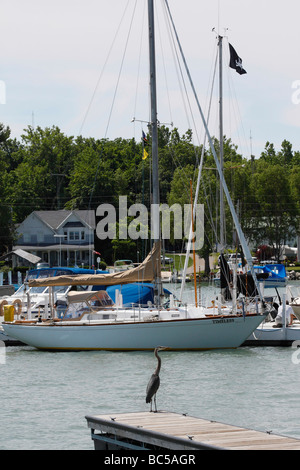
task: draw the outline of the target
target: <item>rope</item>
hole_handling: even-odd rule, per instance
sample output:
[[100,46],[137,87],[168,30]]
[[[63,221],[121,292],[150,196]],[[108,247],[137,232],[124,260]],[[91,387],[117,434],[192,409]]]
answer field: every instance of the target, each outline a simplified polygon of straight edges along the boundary
[[95,87],[90,101],[86,112],[81,126],[79,131],[79,135],[81,135],[87,116],[90,110],[96,94],[98,88],[103,75],[110,56],[118,35],[122,24],[126,13],[127,11],[130,0],[128,0],[123,13],[116,32],[112,43],[107,55],[107,56],[100,74]]
[[[131,20],[130,25],[125,44],[120,68],[116,84],[112,102],[110,110],[107,124],[106,129],[104,136],[98,161],[97,168],[95,174],[91,194],[90,192],[89,208],[90,210],[92,195],[93,195],[100,166],[100,162],[103,154],[104,144],[105,139],[106,139],[110,123],[113,110],[118,89],[121,75],[127,50],[128,43],[132,27],[134,15],[135,9],[136,11],[137,0],[135,2],[133,14]],[[125,10],[126,12],[129,1],[128,2]],[[122,18],[123,21],[125,11]]]

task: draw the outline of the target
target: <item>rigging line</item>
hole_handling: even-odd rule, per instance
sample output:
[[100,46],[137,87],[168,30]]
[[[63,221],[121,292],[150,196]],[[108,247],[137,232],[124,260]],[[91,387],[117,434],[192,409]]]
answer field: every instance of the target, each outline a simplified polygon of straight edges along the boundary
[[[201,118],[203,122],[214,158],[219,174],[222,179],[223,188],[226,196],[232,217],[234,221],[243,250],[246,259],[250,268],[258,293],[259,293],[260,301],[264,304],[262,295],[253,266],[252,258],[251,253],[246,241],[245,236],[242,230],[236,213],[224,178],[222,174],[220,164],[207,126],[200,103],[189,70],[178,36],[173,20],[172,21],[173,27],[180,50],[182,57],[190,82],[198,108]],[[168,1],[169,0],[165,0],[167,5],[169,11]]]
[[[215,237],[215,240],[218,240],[218,236],[217,231],[215,225],[213,221],[213,217],[211,209],[209,202],[208,203],[207,201],[209,216],[209,218],[206,214],[206,217],[209,223]],[[206,200],[208,201],[209,195],[208,197],[205,185],[203,185],[203,189],[205,196]]]
[[[170,21],[168,13],[166,9],[164,1],[162,0],[164,14],[165,14],[167,29],[168,34],[172,53],[179,86],[182,98],[183,105],[185,110],[186,117],[189,129],[191,129],[190,121],[187,109],[186,101],[188,104],[188,105],[194,126],[195,132],[197,136],[198,141],[200,143],[191,106],[183,73],[178,53],[176,46],[176,42],[173,35]],[[174,163],[184,171],[180,161],[175,158],[175,154],[173,152],[173,159]],[[193,144],[196,160],[198,164],[198,159],[197,152],[195,144]],[[187,180],[189,180],[191,176],[186,175]],[[187,188],[187,195],[189,198],[189,192]],[[183,178],[181,176],[181,181],[184,182]],[[185,101],[184,95],[185,91],[186,100]],[[179,79],[181,75],[181,80]]]
[[112,103],[109,115],[107,126],[106,128],[105,137],[107,136],[108,130],[110,123],[111,118],[118,89],[121,76],[125,59],[128,44],[132,28],[134,16],[136,9],[137,4],[137,0],[135,2],[135,3],[133,12],[127,37],[125,44],[123,55],[120,68],[118,77],[116,85]]
[[[178,70],[179,70],[186,98],[186,99],[194,127],[198,142],[200,145],[200,141],[197,130],[197,126],[196,126],[190,100],[188,94],[186,83],[184,77],[183,70],[181,65],[174,35],[171,24],[170,12],[167,11],[165,1],[164,3],[165,11],[165,15],[167,19],[167,22],[170,40],[170,44],[173,44],[173,56],[176,60],[174,58],[174,63],[178,62],[177,63],[178,68],[176,68],[177,74],[178,76]],[[182,98],[189,127],[191,130],[190,121],[188,116],[186,104],[184,100],[183,95],[182,88],[178,77],[179,86],[181,90]]]
[[171,126],[172,127],[173,120],[172,116],[172,112],[171,108],[169,90],[167,76],[166,72],[166,68],[164,52],[161,34],[158,11],[156,9],[156,16],[157,20],[156,20],[158,27],[160,47],[162,56],[162,60],[164,73],[164,76],[166,88],[167,97],[169,109]]
[[[188,258],[191,248],[191,240],[193,236],[194,230],[194,221],[196,214],[196,205],[198,201],[200,185],[202,180],[202,173],[205,151],[205,145],[207,136],[205,132],[203,145],[202,147],[201,158],[198,170],[197,184],[194,199],[195,197],[195,204],[193,212],[191,215],[192,219],[189,236],[188,243],[186,250],[186,257],[185,261],[184,272],[186,273],[188,265]],[[216,72],[217,61],[218,55],[216,55],[215,65],[213,78],[212,82],[210,98],[208,112],[207,121],[207,125],[208,125],[210,117],[211,106]],[[184,287],[184,280],[183,280],[181,288],[180,298],[182,298],[183,291]]]
[[[187,112],[186,105],[183,95],[184,97],[184,95],[181,82],[179,77],[179,73],[178,68],[180,67],[179,64],[176,67],[176,57],[175,59],[176,53],[175,55],[176,50],[173,44],[173,48],[171,48],[173,58],[176,72],[179,87],[182,100],[185,111],[189,129],[191,127],[189,123],[188,113]],[[169,38],[171,44],[172,42],[171,35],[169,31]],[[178,56],[177,58],[177,63],[178,61]]]
[[[208,105],[207,118],[207,123],[209,123],[211,111],[212,102],[214,87],[215,80],[217,67],[218,57],[218,50],[217,48],[214,64],[212,76],[212,80],[210,94]],[[200,163],[199,169],[200,175],[201,180],[202,180],[201,173],[202,175],[202,170],[204,158],[205,147],[207,138],[206,133],[204,136],[204,140],[202,146],[201,158]],[[216,235],[216,230],[214,226],[213,221],[212,213],[210,205],[208,205],[208,208],[210,213],[211,223],[211,227],[215,233]],[[196,191],[195,199],[195,203],[197,203],[196,197],[198,197],[198,195],[199,187]],[[205,187],[203,185],[206,201],[207,199],[207,195]],[[210,180],[209,183],[210,185]]]
[[[219,50],[218,49],[217,43],[215,41],[214,46],[214,50],[212,56],[213,57],[215,57],[214,61],[212,58],[212,62],[210,68],[209,78],[208,83],[208,87],[206,93],[206,97],[209,94],[210,99],[209,104],[205,103],[204,108],[204,109],[208,108],[208,110],[210,109],[212,96],[212,90],[210,94],[209,93],[209,88],[210,90],[209,84],[212,83],[214,84],[216,73],[217,63]],[[206,139],[206,134],[204,131],[205,137]]]
[[141,61],[143,45],[143,37],[145,18],[146,3],[144,3],[143,13],[142,17],[141,26],[140,45],[139,51],[138,70],[137,74],[136,89],[135,98],[134,109],[134,113],[133,115],[135,118],[136,114],[137,104],[137,100],[139,85],[140,73],[141,65]]
[[[187,101],[189,105],[190,112],[196,133],[199,145],[200,145],[200,140],[197,131],[197,127],[195,123],[194,116],[191,107],[190,100],[188,94],[186,85],[179,59],[177,49],[175,45],[176,42],[173,35],[177,35],[175,31],[173,34],[173,30],[171,26],[172,20],[171,15],[169,10],[167,14],[167,11],[166,3],[164,3],[165,9],[165,14],[167,18],[167,23],[169,26],[169,35],[172,39],[173,45],[173,49],[176,53],[177,61],[180,72],[182,78],[182,82],[184,85]],[[210,97],[208,112],[208,117],[210,113],[212,97],[213,89],[212,89]],[[204,151],[205,143],[206,139],[206,135],[204,131],[204,145],[203,143],[202,154]],[[213,76],[214,77],[216,72],[217,56],[215,62]],[[186,106],[184,102],[185,111],[187,116]],[[196,149],[193,143],[194,147],[195,153],[196,154]],[[188,124],[189,123],[189,119],[187,115]],[[198,163],[198,160],[197,154],[196,159]],[[213,77],[213,82],[215,81]],[[194,174],[194,179],[196,176]],[[182,95],[183,97],[183,92]]]
[[79,135],[81,135],[82,131],[83,128],[95,97],[97,90],[103,75],[110,56],[112,51],[118,35],[122,24],[124,20],[130,1],[131,0],[128,0],[124,10],[116,32],[112,43],[109,50],[102,69],[93,92],[92,96],[87,109],[81,126],[79,131]]
[[218,0],[218,8],[217,6],[218,10],[217,12],[218,22],[218,32],[219,34],[220,26],[220,0]]
[[[176,34],[175,30],[173,34],[174,26],[172,30],[171,26],[172,20],[170,12],[168,6],[166,1],[165,4],[165,10],[167,10],[168,8],[168,15],[166,14],[169,20],[168,22],[170,33],[170,37],[172,38],[173,46],[173,50],[175,51],[177,60],[178,66],[184,87],[185,92],[192,118],[196,132],[197,137],[199,143],[199,137],[197,131],[197,127],[196,127],[194,118],[193,113],[191,109],[190,99],[189,99],[184,77],[177,49],[175,45],[176,42],[174,36]],[[203,154],[204,149],[203,147],[202,152]],[[187,115],[188,123],[189,121],[188,117]],[[211,105],[211,100],[210,103]],[[206,134],[205,137],[206,139]]]
[[135,3],[133,12],[127,37],[125,44],[123,55],[119,72],[116,85],[114,94],[110,111],[104,138],[102,141],[102,144],[98,161],[97,169],[96,170],[93,183],[92,190],[90,194],[89,208],[90,208],[92,196],[95,189],[96,182],[100,166],[100,162],[103,154],[104,144],[108,131],[112,114],[119,84],[122,71],[127,50],[128,43],[132,27],[134,16],[134,12],[135,14],[137,4],[137,0],[135,2]]
[[[210,117],[211,109],[213,94],[214,85],[216,74],[218,58],[218,50],[217,50],[214,67],[213,74],[211,90],[209,103],[207,117],[207,124],[209,123]],[[213,220],[211,208],[209,204],[208,203],[209,214],[210,212],[211,226],[212,229],[215,233],[215,237],[216,235],[216,229],[213,223]],[[207,137],[206,133],[205,133],[203,145],[203,153],[205,148]],[[206,200],[208,200],[205,185],[203,185],[203,190],[205,194]],[[201,166],[201,170],[202,172],[202,168]],[[210,180],[209,183],[210,185]]]

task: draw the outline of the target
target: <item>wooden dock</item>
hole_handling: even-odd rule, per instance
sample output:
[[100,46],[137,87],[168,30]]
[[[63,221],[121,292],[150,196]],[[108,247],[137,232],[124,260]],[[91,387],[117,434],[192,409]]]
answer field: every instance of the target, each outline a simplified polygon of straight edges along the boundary
[[184,450],[188,451],[197,450],[300,450],[300,439],[292,438],[265,432],[258,431],[180,414],[163,411],[156,412],[139,412],[93,416],[86,416],[88,426],[91,430],[91,436],[94,442],[95,450],[116,450],[120,449],[145,450]]

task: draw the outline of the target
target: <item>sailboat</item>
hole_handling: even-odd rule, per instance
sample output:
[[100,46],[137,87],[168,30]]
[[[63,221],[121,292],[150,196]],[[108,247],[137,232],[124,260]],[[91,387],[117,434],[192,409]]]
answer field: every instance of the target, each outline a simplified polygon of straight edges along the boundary
[[[69,277],[64,275],[49,279],[31,280],[30,286],[49,286],[50,297],[53,286],[74,285],[115,285],[138,282],[155,282],[155,304],[144,307],[125,308],[120,304],[113,303],[105,291],[78,296],[70,293],[68,300],[69,306],[64,317],[60,319],[55,317],[55,310],[53,307],[51,320],[41,318],[27,321],[16,320],[12,322],[3,322],[3,328],[7,334],[27,344],[40,349],[53,350],[151,350],[162,344],[173,350],[200,350],[230,348],[237,348],[243,343],[268,314],[268,306],[264,303],[257,285],[258,296],[246,306],[235,302],[224,305],[217,300],[209,307],[194,305],[177,305],[171,295],[168,305],[164,305],[162,298],[160,225],[159,214],[158,143],[156,85],[155,38],[154,21],[154,0],[148,0],[150,75],[152,155],[153,208],[157,210],[154,214],[153,245],[152,250],[142,263],[131,270],[103,275]],[[196,100],[212,150],[228,202],[245,255],[252,265],[252,259],[233,206],[213,145],[196,93]]]

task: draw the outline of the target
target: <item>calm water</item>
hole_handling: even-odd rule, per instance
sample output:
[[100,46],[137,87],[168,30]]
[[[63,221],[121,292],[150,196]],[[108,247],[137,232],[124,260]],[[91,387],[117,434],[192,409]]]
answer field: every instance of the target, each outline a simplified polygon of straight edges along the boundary
[[[32,347],[6,347],[5,364],[0,364],[2,393],[0,449],[26,449],[30,450],[51,449],[94,449],[85,418],[86,414],[111,414],[128,411],[146,411],[150,408],[145,403],[146,385],[156,365],[152,352],[82,352],[54,353],[38,351]],[[158,408],[261,430],[267,430],[300,438],[300,408],[299,404],[300,368],[297,352],[293,348],[248,347],[227,351],[187,352],[162,352],[161,386],[157,396]]]

